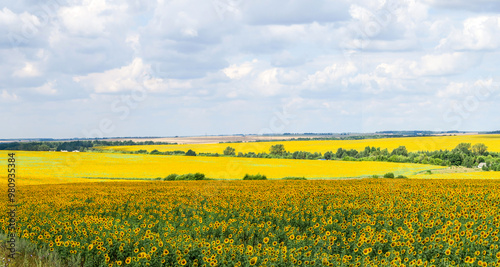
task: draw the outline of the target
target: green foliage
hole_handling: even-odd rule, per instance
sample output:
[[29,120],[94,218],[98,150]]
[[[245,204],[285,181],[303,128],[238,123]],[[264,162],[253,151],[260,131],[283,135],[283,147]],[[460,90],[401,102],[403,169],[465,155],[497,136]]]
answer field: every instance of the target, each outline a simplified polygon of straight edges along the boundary
[[253,175],[245,174],[245,177],[244,175],[243,180],[267,180],[267,177],[264,175],[259,174]]
[[403,175],[399,175],[395,178],[408,178],[408,177]]
[[393,150],[391,154],[391,155],[406,156],[404,157],[408,156],[408,154],[407,150],[405,146],[399,146],[399,147]]
[[432,174],[432,171],[430,170],[428,170],[427,169],[426,174],[430,174],[428,175]]
[[135,142],[131,140],[123,141],[88,140],[68,141],[57,141],[50,139],[43,139],[46,140],[52,140],[50,141],[24,142],[20,142],[0,143],[0,150],[10,150],[33,151],[51,151],[49,150],[58,151],[64,150],[71,151],[77,150],[80,151],[86,151],[91,150],[96,147],[103,146],[121,146],[144,145],[154,145],[175,144],[177,143],[159,142],[148,141],[140,142]]
[[223,151],[223,154],[228,156],[235,155],[235,149],[229,146]]
[[471,147],[471,143],[459,143],[452,151],[452,152],[457,153],[461,153],[465,155],[470,155],[471,153],[470,149]]
[[385,176],[382,177],[387,178],[394,178],[395,177],[394,173],[390,172],[383,175]]
[[481,143],[478,143],[473,146],[472,147],[472,153],[474,153],[476,155],[485,155],[487,151],[487,146],[485,144]]
[[196,152],[190,149],[184,154],[187,156],[196,156]]
[[326,151],[328,152],[325,152],[324,157],[324,159],[329,160],[333,159],[335,156],[336,155],[332,152],[330,151]]
[[379,175],[372,175],[372,178],[379,178]]
[[156,150],[151,151],[150,154],[153,155],[158,155],[163,154],[161,152],[155,149]]
[[281,179],[283,180],[308,180],[304,177],[285,177],[283,178]]
[[280,156],[287,152],[285,150],[285,149],[283,144],[277,144],[270,147],[270,154],[273,155],[280,155]]
[[162,179],[165,181],[171,181],[194,180],[205,180],[206,178],[204,174],[199,172],[193,174],[191,173],[179,175],[175,174],[171,174],[164,178]]
[[176,174],[171,174],[169,175],[162,180],[176,180],[176,179],[178,175]]

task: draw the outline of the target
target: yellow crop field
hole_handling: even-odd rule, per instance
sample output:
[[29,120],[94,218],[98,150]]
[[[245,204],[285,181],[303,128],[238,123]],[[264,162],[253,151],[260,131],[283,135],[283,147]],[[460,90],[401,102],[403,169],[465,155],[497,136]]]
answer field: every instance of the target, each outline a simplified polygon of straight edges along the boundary
[[[68,261],[69,266],[303,266],[500,266],[499,233],[500,219],[498,204],[500,197],[500,180],[420,180],[366,179],[337,181],[254,181],[124,182],[67,184],[23,187],[19,195],[18,220],[17,236]],[[1,217],[0,224],[5,234],[9,221]],[[7,214],[7,205],[1,205],[0,212]]]
[[375,147],[386,148],[390,151],[400,146],[405,146],[409,152],[421,151],[450,150],[454,148],[460,143],[470,143],[473,145],[477,143],[483,143],[487,146],[489,151],[500,152],[500,135],[464,135],[460,136],[443,136],[421,137],[390,138],[376,139],[352,140],[301,141],[286,141],[264,142],[208,144],[170,145],[134,146],[101,147],[105,149],[127,151],[148,150],[146,151],[158,150],[163,152],[168,151],[180,150],[185,151],[191,149],[198,153],[217,153],[222,154],[227,145],[235,148],[236,153],[240,152],[244,153],[253,152],[257,153],[264,152],[268,153],[271,146],[277,144],[284,144],[286,150],[291,152],[298,151],[318,152],[323,153],[330,151],[334,152],[339,148],[348,149],[363,150],[366,146]]
[[[263,174],[270,178],[281,178],[289,176],[297,176],[311,178],[356,177],[376,174],[381,175],[388,172],[394,172],[395,174],[410,175],[417,172],[431,169],[444,168],[439,166],[404,163],[374,162],[365,161],[361,162],[308,160],[272,159],[225,157],[200,157],[178,156],[148,155],[137,155],[114,153],[73,153],[51,152],[16,152],[17,173],[19,184],[25,182],[31,184],[45,183],[78,182],[89,180],[81,178],[151,178],[164,177],[173,173],[180,174],[200,172],[210,178],[225,179],[241,179],[246,173],[253,174]],[[0,157],[0,161],[6,160],[7,153],[3,153]]]
[[492,171],[479,171],[477,172],[468,172],[446,173],[440,173],[426,174],[410,175],[409,178],[424,179],[500,179],[500,172]]

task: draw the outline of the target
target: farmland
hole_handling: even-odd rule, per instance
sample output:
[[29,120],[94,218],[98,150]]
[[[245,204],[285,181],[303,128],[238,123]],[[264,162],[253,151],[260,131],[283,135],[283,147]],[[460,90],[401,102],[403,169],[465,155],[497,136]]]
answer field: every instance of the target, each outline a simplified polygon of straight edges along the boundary
[[[500,185],[498,180],[407,180],[369,179],[336,181],[259,181],[123,182],[24,186],[20,199],[18,235],[74,263],[84,262],[82,266],[294,266],[300,265],[313,266],[436,266],[499,266],[500,256],[498,246]],[[2,218],[1,223],[4,230],[7,222]]]
[[[471,168],[374,161],[310,160],[267,158],[178,156],[98,152],[76,153],[29,151],[1,151],[0,162],[7,162],[7,153],[16,153],[18,200],[16,233],[19,238],[36,246],[36,253],[47,253],[63,260],[62,264],[31,262],[39,266],[326,266],[500,266],[498,239],[500,224],[500,172]],[[286,149],[311,151],[333,141],[283,141],[267,143],[199,144],[191,148],[201,152],[203,147],[216,146],[256,151],[255,144],[268,153],[270,144],[284,143]],[[360,146],[406,145],[409,149],[422,138],[397,138],[354,141],[338,141],[341,147]],[[483,136],[435,137],[452,148],[456,142],[482,142],[492,151],[498,151],[497,135],[487,139]],[[205,174],[209,181],[155,181],[173,173],[184,174],[197,172]],[[406,176],[410,179],[372,179],[372,175],[382,175],[388,172]],[[246,173],[267,175],[268,181],[243,181]],[[0,217],[1,235],[6,233],[9,221]],[[136,149],[146,149],[183,146],[130,146]],[[281,180],[288,176],[305,177],[307,181]],[[1,172],[1,185],[6,187],[7,175]],[[6,214],[7,204],[0,208]]]
[[500,152],[500,135],[463,135],[459,136],[440,136],[418,137],[391,138],[375,139],[351,140],[300,141],[286,141],[236,143],[200,144],[174,145],[142,146],[101,147],[104,149],[123,151],[151,150],[168,151],[182,150],[186,151],[190,149],[200,153],[222,153],[227,146],[235,147],[236,153],[240,152],[244,153],[253,152],[257,153],[268,152],[270,147],[277,144],[285,144],[286,151],[303,151],[323,153],[330,151],[335,151],[339,148],[348,149],[362,150],[367,146],[385,148],[392,150],[400,146],[405,146],[409,152],[444,150],[446,149],[451,150],[461,143],[483,143],[487,146],[489,151]]
[[[240,179],[247,173],[253,174],[260,173],[264,174],[271,178],[282,178],[288,176],[297,176],[311,178],[355,177],[377,175],[382,175],[388,172],[404,175],[411,175],[417,172],[444,167],[419,164],[379,162],[361,162],[275,159],[216,157],[159,156],[153,155],[135,155],[114,153],[71,153],[49,152],[16,152],[19,162],[19,182],[31,184],[36,183],[81,182],[88,178],[100,179],[113,178],[145,178],[150,179],[166,176],[173,173],[182,174],[196,172],[202,172],[210,178],[219,179]],[[7,151],[0,156],[1,161],[6,160]]]

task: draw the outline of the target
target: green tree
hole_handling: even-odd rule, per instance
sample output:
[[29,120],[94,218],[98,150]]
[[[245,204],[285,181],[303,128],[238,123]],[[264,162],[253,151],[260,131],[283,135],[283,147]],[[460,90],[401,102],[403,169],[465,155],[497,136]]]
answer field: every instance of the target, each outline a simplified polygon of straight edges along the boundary
[[404,156],[408,156],[408,152],[405,146],[399,146],[399,147],[393,150],[391,154],[392,155]]
[[342,148],[338,148],[338,149],[336,153],[336,158],[342,158],[344,153],[344,150]]
[[334,155],[331,151],[327,151],[326,153],[325,151],[324,158],[327,160],[329,160],[333,158],[335,154]]
[[460,152],[466,155],[470,155],[471,153],[470,149],[471,147],[471,143],[461,143],[459,144],[451,151],[455,153]]
[[487,146],[485,144],[481,143],[478,143],[473,146],[472,147],[472,153],[474,153],[476,155],[484,155],[487,151]]
[[273,155],[277,155],[281,156],[286,153],[285,149],[283,144],[277,144],[270,147],[270,154]]
[[186,152],[186,154],[184,155],[189,156],[196,156],[196,152],[190,149]]
[[234,155],[235,155],[235,149],[229,146],[223,151],[224,156],[225,155],[229,155],[227,156]]

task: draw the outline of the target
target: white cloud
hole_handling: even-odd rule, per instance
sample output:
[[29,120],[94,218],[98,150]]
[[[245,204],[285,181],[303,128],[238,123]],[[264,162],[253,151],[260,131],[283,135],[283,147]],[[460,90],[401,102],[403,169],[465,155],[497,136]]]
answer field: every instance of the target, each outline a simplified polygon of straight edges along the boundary
[[482,16],[466,19],[463,23],[462,29],[459,30],[455,29],[445,38],[441,40],[438,49],[470,50],[492,50],[500,47],[500,16]]
[[447,53],[435,55],[426,55],[422,57],[417,68],[418,69],[414,69],[415,74],[420,75],[444,75],[457,74],[466,70],[479,63],[480,58],[481,59],[480,55],[473,54],[460,52],[455,52],[453,53]]
[[190,83],[183,81],[171,79],[166,80],[152,77],[151,73],[153,73],[150,64],[144,64],[142,58],[135,58],[129,65],[99,73],[92,73],[85,76],[78,76],[73,78],[75,82],[80,83],[97,93],[112,93],[135,90],[145,88],[151,91],[162,92],[177,89],[181,89],[190,88]]
[[55,87],[57,84],[57,82],[55,81],[49,81],[47,82],[41,86],[32,88],[32,90],[33,90],[38,93],[44,95],[53,95],[57,93],[57,89],[55,89]]
[[62,22],[62,25],[72,34],[77,35],[88,36],[101,35],[109,33],[108,24],[114,24],[119,22],[124,17],[123,15],[126,11],[128,5],[124,4],[116,5],[104,0],[83,0],[81,5],[62,7],[58,10],[58,14]]
[[[72,101],[80,101],[93,119],[108,111],[108,100],[140,88],[154,93],[127,123],[134,132],[118,131],[114,134],[132,135],[199,134],[200,124],[210,133],[237,132],[243,120],[248,133],[255,133],[249,125],[258,126],[273,108],[292,99],[301,99],[297,106],[298,119],[289,131],[384,130],[415,120],[414,128],[432,128],[443,123],[436,115],[447,110],[446,103],[477,91],[478,75],[495,75],[499,72],[500,48],[500,4],[491,0],[466,1],[462,0],[395,0],[311,1],[290,0],[252,1],[227,0],[203,1],[72,0],[61,5],[52,4],[48,19],[42,15],[46,3],[31,4],[21,1],[4,2],[0,9],[0,68],[0,101],[17,100],[28,113],[42,114],[39,119],[43,124],[60,123],[62,110],[69,114]],[[143,120],[157,114],[174,114],[180,114],[176,121],[169,121],[179,127],[161,127],[153,120]],[[500,124],[500,119],[485,117],[483,129]],[[500,106],[491,104],[487,109],[489,115],[498,113]],[[82,123],[91,124],[92,120],[81,114]],[[54,136],[67,136],[68,131],[55,131]],[[26,135],[36,136],[39,132],[34,127]],[[500,101],[496,90],[489,99]],[[183,110],[192,110],[189,116],[181,115]],[[19,42],[8,39],[14,36],[23,40]],[[32,119],[25,117],[27,123],[36,125]],[[224,117],[224,126],[219,123],[222,112]],[[363,122],[363,111],[370,122]],[[42,109],[50,100],[50,109]],[[335,114],[329,119],[323,114]],[[158,115],[155,120],[167,120]]]
[[251,61],[253,62],[246,62],[239,65],[235,64],[233,64],[227,68],[223,69],[223,71],[226,75],[227,76],[232,79],[240,79],[252,72],[253,68],[254,68],[253,65],[259,61],[256,60]]
[[347,80],[342,78],[355,74],[359,69],[351,62],[347,63],[341,64],[335,63],[331,65],[326,67],[322,70],[320,70],[311,75],[309,75],[304,83],[305,86],[311,89],[316,89],[321,88],[325,85],[338,84],[346,85]]
[[499,84],[494,82],[490,77],[489,79],[480,79],[475,81],[467,82],[450,82],[446,87],[441,89],[437,91],[436,96],[442,98],[454,98],[459,97],[462,101],[465,97],[470,96],[476,97],[478,101],[484,101],[490,98],[494,94],[500,91],[500,87]]
[[467,88],[465,83],[455,82],[451,82],[447,87],[437,92],[437,97],[446,98],[451,96],[455,96],[463,94],[466,88]]
[[425,55],[416,60],[410,60],[402,59],[396,60],[392,63],[382,63],[377,66],[376,70],[378,74],[386,76],[387,75],[396,78],[404,79],[415,78],[425,76],[433,76],[452,75],[465,72],[479,63],[481,59],[481,55],[463,52],[452,52],[454,53],[432,54]]
[[30,39],[39,34],[40,30],[39,28],[41,24],[40,20],[34,15],[27,12],[23,12],[18,14],[6,7],[0,10],[0,36],[3,36],[0,39],[0,45],[3,43],[12,46],[16,46],[20,44],[26,44],[26,40]]
[[9,102],[18,100],[18,96],[16,94],[7,92],[7,90],[2,90],[2,93],[0,95],[0,100],[3,102]]
[[13,75],[16,77],[22,77],[20,78],[27,77],[36,77],[41,75],[41,74],[37,67],[33,63],[29,62],[27,62],[23,68],[16,71],[15,71]]

